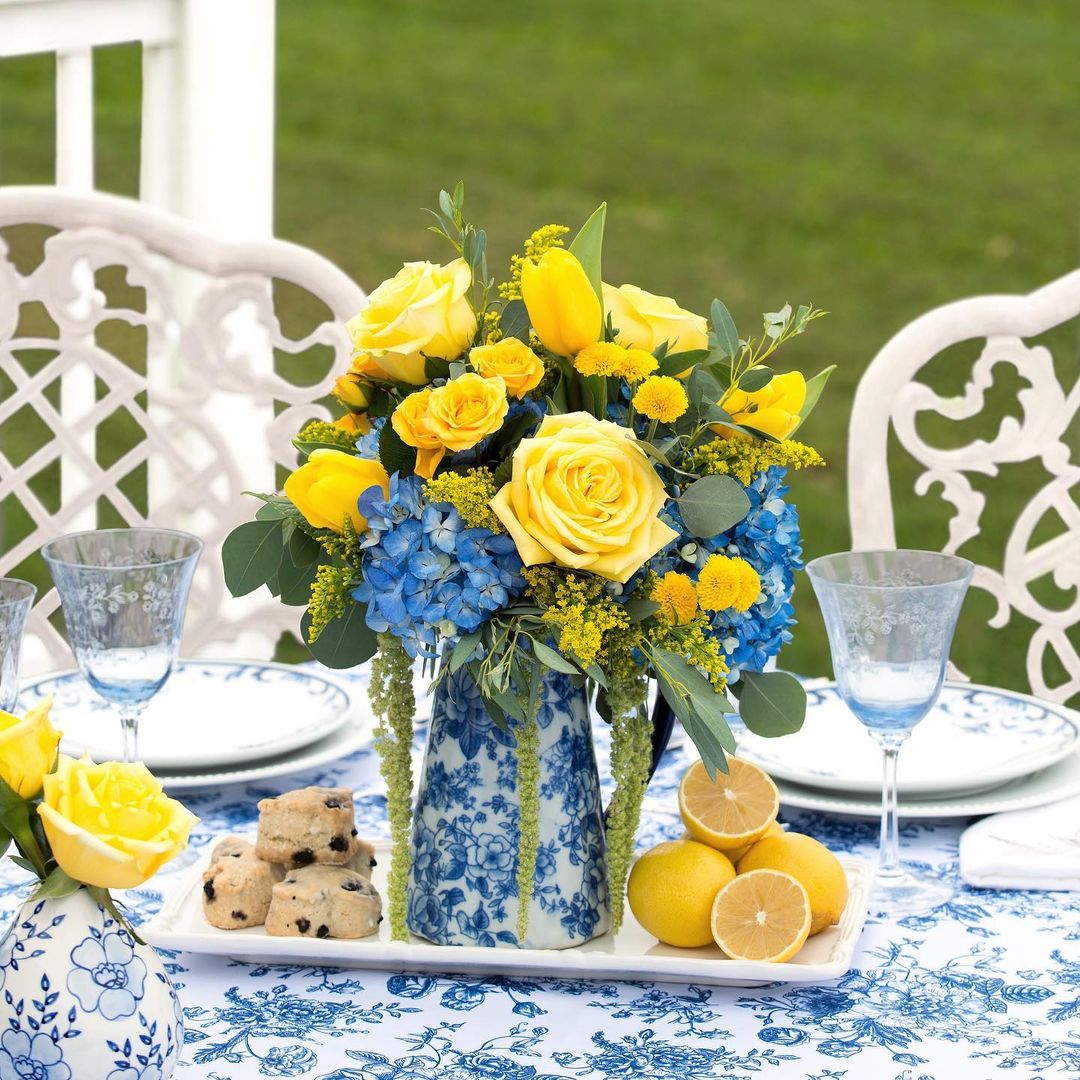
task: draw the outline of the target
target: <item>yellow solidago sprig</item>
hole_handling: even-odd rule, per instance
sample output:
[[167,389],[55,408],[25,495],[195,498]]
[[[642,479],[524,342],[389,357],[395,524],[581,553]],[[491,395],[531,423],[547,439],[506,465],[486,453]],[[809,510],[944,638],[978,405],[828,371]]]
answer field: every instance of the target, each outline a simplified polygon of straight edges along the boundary
[[760,579],[755,569],[743,558],[714,554],[709,557],[699,573],[697,584],[698,600],[703,610],[717,612],[732,609],[738,612],[745,612],[757,599],[761,590]]
[[815,448],[797,441],[787,439],[777,442],[743,439],[737,440],[720,438],[696,447],[687,455],[686,467],[706,475],[730,475],[745,486],[751,483],[754,476],[773,466],[794,469],[825,466],[825,461]]
[[[310,421],[298,434],[296,441],[300,443],[315,443],[332,446],[351,453],[355,451],[358,434],[363,433],[356,430],[352,430],[341,422],[329,423],[321,421]],[[351,416],[356,415],[350,413],[345,416]]]
[[330,622],[345,615],[352,601],[352,570],[348,567],[321,565],[316,568],[316,574],[311,586],[311,594],[308,606],[310,621],[308,631],[308,643],[313,645]]
[[524,568],[523,575],[528,585],[527,592],[545,611],[542,617],[558,634],[558,646],[563,655],[573,655],[586,668],[596,661],[608,643],[608,636],[614,631],[630,627],[630,619],[624,608],[604,592],[604,583],[600,578],[581,576],[545,566]]
[[485,528],[494,533],[505,533],[505,527],[488,505],[498,490],[491,470],[478,467],[463,473],[448,471],[424,484],[423,494],[430,503],[442,503],[451,505],[458,512],[467,528]]
[[670,376],[654,376],[645,379],[634,395],[632,403],[635,410],[652,421],[672,423],[678,419],[687,411],[689,404],[687,394],[681,382]]
[[521,276],[523,263],[528,260],[537,261],[551,248],[564,246],[563,237],[570,231],[567,226],[556,224],[548,224],[534,231],[524,244],[522,254],[514,254],[511,258],[510,267],[511,271],[510,280],[499,284],[498,291],[501,300],[521,299]]

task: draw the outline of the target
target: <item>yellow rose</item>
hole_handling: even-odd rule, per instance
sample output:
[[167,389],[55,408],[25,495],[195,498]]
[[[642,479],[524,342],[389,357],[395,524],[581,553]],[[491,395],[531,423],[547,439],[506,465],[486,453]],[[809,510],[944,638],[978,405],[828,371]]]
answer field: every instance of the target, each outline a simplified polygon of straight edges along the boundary
[[444,266],[427,262],[406,263],[394,277],[380,284],[369,296],[367,305],[346,325],[355,347],[365,355],[365,363],[375,365],[391,379],[418,385],[427,382],[424,355],[449,360],[457,359],[473,339],[478,323],[467,296],[473,279],[468,264],[460,258]]
[[616,287],[603,283],[605,316],[610,316],[618,344],[631,348],[639,348],[651,353],[665,342],[670,353],[708,348],[707,319],[680,307],[673,298],[654,295],[629,283]]
[[60,734],[51,724],[49,717],[52,701],[48,698],[29,710],[22,719],[0,710],[0,778],[21,797],[25,799],[33,797],[41,790],[43,777],[51,770],[56,757]]
[[311,454],[306,463],[293,472],[284,483],[284,493],[312,526],[342,533],[346,517],[351,518],[358,533],[367,526],[366,519],[358,511],[357,500],[362,493],[372,486],[381,486],[385,496],[389,494],[389,478],[381,463],[375,460],[360,458],[346,452],[332,449],[317,449]]
[[570,357],[599,339],[602,327],[602,315],[600,302],[581,264],[573,254],[561,248],[552,248],[545,252],[537,264],[526,258],[522,265],[521,293],[534,331],[546,348],[557,355]]
[[429,387],[409,395],[397,406],[391,418],[393,429],[406,444],[417,449],[415,473],[426,479],[431,479],[446,452],[446,448],[428,427],[428,405],[433,392]]
[[592,572],[623,583],[645,562],[679,534],[657,517],[667,498],[663,484],[630,430],[582,412],[545,417],[535,436],[523,439],[514,453],[511,479],[489,504],[510,533],[526,566],[549,563]]
[[539,385],[545,374],[544,364],[534,351],[516,337],[502,339],[494,344],[474,347],[469,354],[471,365],[483,377],[501,376],[506,384],[507,392],[519,400]]
[[453,452],[469,449],[500,428],[508,410],[505,381],[500,377],[485,378],[471,371],[431,391],[428,403],[426,422],[429,430],[449,450]]
[[[803,375],[796,371],[775,376],[760,390],[750,393],[736,389],[728,393],[721,404],[735,422],[784,440],[798,424],[800,411],[804,405],[806,394],[806,384]],[[741,435],[722,424],[711,425],[713,431],[723,435]]]
[[94,763],[87,757],[79,760],[60,754],[56,772],[45,777],[43,800],[37,809],[55,859],[65,873],[79,882],[96,887],[124,889],[141,885],[163,865],[186,847],[190,830],[198,819],[179,802],[165,795],[161,784],[142,763]]

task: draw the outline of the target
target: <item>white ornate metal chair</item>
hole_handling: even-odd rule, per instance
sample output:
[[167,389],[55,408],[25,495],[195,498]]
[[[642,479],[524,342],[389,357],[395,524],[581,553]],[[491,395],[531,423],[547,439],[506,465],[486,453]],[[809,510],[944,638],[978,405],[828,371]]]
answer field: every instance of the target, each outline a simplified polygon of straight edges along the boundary
[[[854,549],[893,548],[897,542],[889,470],[890,433],[921,470],[915,482],[915,494],[923,497],[940,484],[941,498],[952,506],[946,551],[957,552],[980,533],[987,498],[971,484],[969,473],[995,477],[1002,466],[1031,462],[1030,499],[1013,523],[997,566],[977,564],[973,585],[992,595],[998,606],[988,625],[1003,628],[1015,611],[1037,624],[1027,644],[1026,671],[1032,693],[1061,703],[1080,693],[1080,658],[1068,632],[1080,619],[1080,512],[1072,490],[1080,481],[1080,467],[1072,430],[1080,404],[1080,382],[1063,389],[1047,346],[1028,342],[1080,316],[1080,270],[1029,294],[976,297],[943,306],[918,318],[894,336],[873,359],[857,388],[849,431],[848,460],[849,509]],[[929,444],[918,429],[920,418],[934,413],[956,422],[974,418],[983,410],[999,364],[1009,364],[1029,386],[1016,394],[1023,416],[1002,419],[995,436],[948,449]],[[961,396],[941,396],[917,378],[921,370],[946,349],[972,339],[985,341]],[[1067,598],[1063,606],[1048,606],[1043,595],[1033,595],[1033,584],[1048,577]],[[1050,683],[1048,666],[1065,673]]]
[[[261,592],[238,601],[228,598],[222,579],[219,548],[229,529],[252,514],[255,504],[241,492],[277,488],[280,468],[296,465],[290,440],[305,420],[330,415],[319,404],[352,351],[343,324],[364,302],[363,290],[330,262],[309,250],[279,240],[233,243],[216,239],[184,219],[145,204],[106,195],[49,188],[0,187],[0,575],[26,572],[49,537],[109,520],[185,528],[202,536],[207,546],[191,593],[184,652],[270,657],[281,630],[295,628],[297,614]],[[71,655],[49,618],[59,604],[53,591],[41,596],[30,618],[25,670],[71,665]],[[308,295],[306,305],[291,303],[288,326],[306,316],[308,324],[300,335],[283,330],[281,293],[294,293],[279,282],[291,283]],[[127,428],[126,441],[96,433],[118,423]],[[282,360],[305,384],[299,386],[281,373]],[[25,225],[45,226],[28,237]]]

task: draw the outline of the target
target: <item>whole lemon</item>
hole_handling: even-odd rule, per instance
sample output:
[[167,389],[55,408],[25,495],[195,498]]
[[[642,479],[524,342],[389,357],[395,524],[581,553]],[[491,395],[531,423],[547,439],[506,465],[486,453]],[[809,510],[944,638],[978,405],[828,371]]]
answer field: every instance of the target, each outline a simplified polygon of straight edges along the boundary
[[[735,864],[754,846],[752,842],[733,849],[719,849]],[[774,820],[769,825],[761,839],[784,834],[784,830],[780,823]]]
[[679,839],[661,843],[638,858],[629,875],[627,897],[631,910],[641,926],[665,944],[686,948],[712,944],[711,912],[716,893],[736,876],[730,860],[721,853],[694,840]]
[[817,840],[802,834],[788,832],[780,835],[769,836],[756,842],[737,863],[738,873],[761,869],[770,869],[785,872],[800,882],[808,892],[811,908],[811,936],[838,922],[847,902],[848,886],[845,871],[836,856]]

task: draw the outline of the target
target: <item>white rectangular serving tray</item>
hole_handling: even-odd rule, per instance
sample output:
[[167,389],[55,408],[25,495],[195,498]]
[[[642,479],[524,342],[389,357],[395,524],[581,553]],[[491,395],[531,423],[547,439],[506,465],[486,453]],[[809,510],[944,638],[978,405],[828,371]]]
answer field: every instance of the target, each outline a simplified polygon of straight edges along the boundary
[[[849,883],[849,900],[839,923],[812,937],[792,961],[779,964],[734,961],[723,956],[716,946],[685,950],[661,944],[638,924],[627,907],[622,929],[616,938],[609,933],[581,946],[560,950],[440,946],[413,936],[408,942],[391,942],[388,920],[384,920],[377,935],[355,940],[268,936],[261,926],[230,932],[213,927],[203,917],[201,876],[209,857],[183,875],[165,898],[162,909],[140,929],[150,944],[166,949],[226,956],[243,962],[311,966],[369,968],[395,972],[414,971],[452,974],[688,983],[750,987],[779,982],[818,983],[840,978],[848,969],[865,920],[874,871],[864,860],[840,855]],[[376,844],[377,863],[372,880],[382,896],[386,897],[390,853],[388,843]]]

